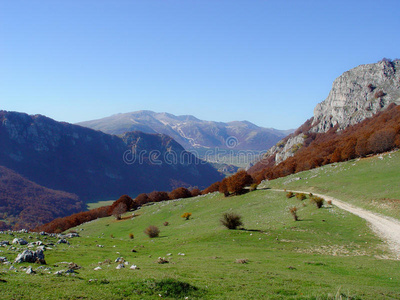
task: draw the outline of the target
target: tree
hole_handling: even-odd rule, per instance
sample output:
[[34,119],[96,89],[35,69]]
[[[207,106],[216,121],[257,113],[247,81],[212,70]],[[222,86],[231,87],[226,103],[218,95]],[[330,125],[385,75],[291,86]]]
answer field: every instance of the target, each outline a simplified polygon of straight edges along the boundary
[[121,202],[113,209],[112,214],[117,220],[120,220],[122,216],[126,211],[127,213],[127,207],[125,203]]
[[179,187],[168,194],[170,200],[171,199],[188,198],[192,196],[191,192],[187,189],[183,187]]
[[253,181],[252,177],[244,170],[242,170],[233,175],[228,178],[227,183],[227,188],[229,192],[235,194],[235,195],[242,194],[245,187],[250,185],[254,182]]

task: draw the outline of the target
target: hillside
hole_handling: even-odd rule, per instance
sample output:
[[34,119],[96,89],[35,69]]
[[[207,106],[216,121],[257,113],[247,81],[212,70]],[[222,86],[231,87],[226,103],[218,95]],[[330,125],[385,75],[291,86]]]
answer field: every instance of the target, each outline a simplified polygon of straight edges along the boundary
[[[349,126],[342,131],[338,131],[336,126],[327,132],[319,133],[308,132],[309,126],[298,128],[299,133],[304,141],[296,144],[291,149],[291,156],[276,165],[273,156],[267,155],[248,170],[259,181],[266,179],[273,179],[328,164],[379,153],[400,147],[400,107],[392,103],[385,111],[379,112],[372,117],[364,120],[357,124]],[[278,147],[284,147],[283,141]]]
[[184,154],[184,149],[170,137],[163,135],[146,134],[138,132],[128,133],[121,137],[111,135],[72,124],[58,122],[40,115],[30,116],[26,114],[1,111],[0,116],[0,164],[17,172],[33,182],[49,188],[66,191],[78,195],[83,201],[94,200],[116,199],[122,194],[128,193],[133,195],[154,190],[169,190],[177,186],[205,186],[221,178],[220,174],[209,165],[196,159],[188,153]]
[[24,178],[18,174],[4,167],[0,166],[0,230],[15,228],[17,229],[28,228],[33,228],[40,224],[47,223],[56,218],[67,216],[85,209],[85,205],[79,201],[78,196],[61,191],[52,190],[38,185]]
[[400,151],[396,151],[365,158],[352,160],[346,162],[333,164],[307,171],[297,173],[292,175],[267,182],[264,183],[271,188],[279,188],[291,190],[305,190],[314,193],[321,193],[345,199],[349,203],[368,210],[400,220],[400,187],[398,183],[400,175]]
[[[28,263],[16,264],[17,272],[8,270],[10,265],[0,266],[3,299],[23,298],[52,299],[84,297],[88,299],[186,299],[282,299],[397,299],[400,280],[399,262],[362,219],[328,204],[319,210],[307,200],[301,201],[294,198],[286,198],[285,193],[266,190],[259,190],[244,195],[226,198],[219,194],[211,194],[193,198],[156,203],[136,211],[134,218],[130,212],[120,221],[110,218],[99,219],[75,228],[81,237],[68,239],[70,245],[55,243],[60,238],[33,234],[33,239],[56,244],[45,251],[45,258],[48,265],[41,268]],[[328,166],[308,172],[319,172],[314,182],[321,180],[334,191],[342,183],[334,181],[340,177],[354,179],[352,188],[359,190],[360,199],[370,191],[363,189],[364,185],[374,185],[374,172],[380,167],[374,197],[383,198],[387,196],[387,186],[400,179],[400,173],[396,167],[400,159],[398,152],[379,158],[367,159]],[[244,224],[242,230],[229,230],[219,224],[222,213],[232,211],[241,214]],[[160,227],[160,237],[151,239],[142,232],[150,224]],[[5,248],[2,255],[12,262],[18,251]],[[297,206],[300,221],[295,222],[289,212],[289,207]],[[69,266],[63,262],[72,262],[81,267],[69,275],[65,273]],[[296,181],[289,177],[269,183],[277,188],[280,181],[288,181],[287,186]],[[122,257],[128,262],[123,269],[117,269],[117,257]],[[27,275],[19,266],[31,267],[38,273]],[[185,212],[191,212],[192,216],[188,221],[180,216]],[[308,182],[314,173],[303,173],[304,179]],[[164,257],[169,263],[157,264],[158,257]],[[0,240],[13,240],[8,234],[0,235]],[[27,234],[15,232],[14,236],[26,238]],[[22,291],[18,286],[23,283],[25,287]],[[346,201],[352,199],[342,194]],[[358,180],[355,176],[361,176],[364,180]],[[131,232],[135,238],[128,238]],[[384,177],[385,169],[389,173]],[[395,187],[393,193],[399,193]],[[136,269],[129,268],[136,264]],[[168,226],[163,225],[167,220]]]
[[[128,131],[142,131],[148,133],[161,133],[171,136],[187,150],[194,150],[215,148],[232,150],[236,151],[241,150],[265,151],[281,139],[291,132],[269,128],[263,128],[255,125],[247,121],[238,121],[226,123],[221,122],[203,121],[189,115],[177,116],[167,113],[157,113],[150,111],[139,111],[135,112],[114,115],[106,118],[78,123],[79,125],[102,131],[111,134],[122,134]],[[200,155],[203,154],[200,150]]]
[[393,103],[397,105],[400,104],[400,60],[384,60],[373,64],[361,65],[344,73],[333,82],[332,88],[327,98],[315,107],[313,117],[308,120],[298,129],[293,133],[275,145],[265,154],[264,161],[268,161],[272,164],[277,164],[294,155],[295,150],[298,146],[306,143],[309,135],[327,132],[333,128],[339,131],[373,116],[377,113],[385,110]]

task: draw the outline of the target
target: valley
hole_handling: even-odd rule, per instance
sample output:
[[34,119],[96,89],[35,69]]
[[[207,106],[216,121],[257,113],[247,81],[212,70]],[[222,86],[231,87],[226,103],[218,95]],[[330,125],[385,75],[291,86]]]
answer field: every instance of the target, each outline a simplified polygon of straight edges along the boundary
[[[324,205],[320,210],[306,199],[287,198],[285,192],[260,189],[240,196],[225,197],[221,194],[215,193],[186,199],[165,201],[140,208],[134,215],[129,211],[119,222],[112,217],[99,219],[74,228],[72,232],[78,232],[80,236],[68,239],[70,244],[55,244],[59,237],[41,236],[36,233],[1,233],[0,240],[11,240],[18,236],[31,241],[42,240],[45,244],[52,242],[54,246],[44,252],[47,265],[43,268],[28,263],[14,264],[17,270],[9,270],[10,265],[1,265],[0,270],[1,287],[5,299],[38,297],[51,299],[84,297],[88,299],[157,299],[225,299],[230,298],[273,299],[396,299],[399,295],[400,274],[399,261],[388,245],[376,234],[364,220],[325,201]],[[364,182],[355,181],[351,189],[361,191],[357,203],[367,205],[371,202],[362,196],[369,193],[361,188],[374,183],[376,179],[368,175],[372,170],[379,169],[383,184],[385,171],[391,174],[390,180],[399,180],[400,173],[396,167],[400,160],[399,152],[395,152],[362,160],[345,162],[294,175],[303,178],[298,180],[293,176],[263,183],[265,187],[293,189],[300,181],[308,182],[311,172],[321,174],[320,178],[314,177],[313,190],[317,190],[315,183],[323,177],[332,178],[332,182],[326,182],[325,192],[335,197],[335,181],[348,176],[365,178]],[[222,213],[232,211],[242,216],[243,224],[242,229],[229,230],[220,224]],[[12,261],[25,247],[17,246],[6,246],[1,249],[1,255]],[[160,237],[149,238],[143,231],[149,225],[160,227]],[[375,185],[375,197],[385,198],[387,192],[384,184]],[[68,267],[61,262],[73,262],[82,268],[67,274]],[[299,221],[294,221],[288,210],[294,206],[298,207]],[[119,264],[113,261],[122,256],[127,263],[123,269],[115,269]],[[187,221],[180,216],[186,211],[193,215]],[[351,202],[351,198],[341,192],[340,199]],[[37,274],[26,274],[26,270],[30,265]],[[27,288],[22,291],[15,288],[23,282]],[[169,262],[164,264],[157,263],[159,256]],[[129,268],[136,264],[135,270]]]

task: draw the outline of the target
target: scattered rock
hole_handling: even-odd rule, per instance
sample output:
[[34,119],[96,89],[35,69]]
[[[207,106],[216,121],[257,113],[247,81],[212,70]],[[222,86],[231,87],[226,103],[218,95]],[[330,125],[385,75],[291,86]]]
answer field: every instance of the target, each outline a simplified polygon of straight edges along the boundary
[[21,238],[15,238],[12,242],[12,244],[26,245],[29,243]]
[[6,257],[0,257],[0,263],[3,263],[8,261]]
[[138,252],[134,249],[132,249],[131,252]]
[[186,256],[185,255],[184,253],[178,253],[178,255],[182,256]]
[[248,259],[237,259],[235,262],[239,264],[247,264],[248,263]]
[[79,234],[77,233],[69,233],[65,235],[66,238],[70,238],[79,237]]
[[58,271],[57,271],[53,274],[60,276],[64,273],[65,273],[65,270],[60,270]]
[[3,247],[10,245],[9,241],[0,241],[0,246],[4,246]]
[[42,250],[38,250],[34,251],[30,250],[26,250],[19,254],[18,255],[14,262],[17,263],[27,262],[30,263],[37,263],[46,264],[45,260],[43,259],[45,258]]
[[97,244],[96,247],[104,248],[104,245]]
[[68,244],[69,246],[69,242],[65,239],[61,239],[57,241],[57,244]]
[[124,263],[125,261],[123,257],[118,257],[115,261],[115,263],[121,262],[119,263]]
[[165,264],[170,262],[167,260],[163,257],[164,258],[160,257],[159,257],[157,261],[158,264]]
[[116,269],[120,269],[125,268],[124,264],[119,264],[116,268]]
[[132,270],[140,269],[135,265],[132,265],[130,268]]
[[99,267],[94,268],[95,271],[101,270],[102,268],[98,266]]
[[29,266],[26,272],[26,274],[35,274],[36,272],[30,267]]

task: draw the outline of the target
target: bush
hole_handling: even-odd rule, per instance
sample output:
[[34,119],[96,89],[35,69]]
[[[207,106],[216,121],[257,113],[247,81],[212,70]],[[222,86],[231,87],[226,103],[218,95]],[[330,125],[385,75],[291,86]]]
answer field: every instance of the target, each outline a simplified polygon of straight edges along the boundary
[[294,221],[298,221],[297,211],[298,211],[297,207],[291,207],[289,210],[289,211],[294,219]]
[[305,194],[303,193],[296,193],[295,195],[298,200],[305,200],[307,198]]
[[149,194],[148,195],[150,202],[159,202],[167,200],[169,200],[169,198],[168,193],[161,191],[154,191]]
[[229,229],[236,229],[243,224],[241,220],[241,216],[239,214],[233,213],[224,213],[220,221],[222,225],[223,225]]
[[323,206],[324,200],[323,198],[317,196],[313,196],[310,200],[312,204],[313,203],[318,207],[316,208],[321,208]]
[[134,234],[133,233],[129,233],[129,237],[130,239],[134,239]]
[[294,193],[292,192],[287,192],[286,195],[287,198],[291,198],[294,197]]
[[169,198],[169,199],[173,200],[174,199],[187,198],[192,197],[192,193],[187,189],[183,187],[179,187],[168,194]]
[[197,188],[194,188],[191,192],[191,196],[194,197],[198,196],[202,194],[201,190]]
[[121,202],[114,207],[112,211],[112,215],[117,219],[115,220],[121,220],[122,214],[125,214],[123,213],[127,212],[127,205],[125,203]]
[[185,220],[189,220],[190,216],[191,218],[192,213],[185,212],[181,217],[187,219]]
[[154,238],[159,236],[160,231],[158,227],[151,225],[145,229],[144,233],[150,237],[150,238]]
[[228,192],[229,192],[235,195],[238,195],[243,193],[245,187],[250,185],[254,182],[253,181],[252,177],[244,170],[240,171],[239,171],[235,174],[227,178],[227,186]]
[[139,206],[141,206],[149,202],[150,202],[150,200],[147,194],[145,193],[141,193],[143,194],[139,194],[135,199],[136,204]]
[[162,224],[165,226],[168,226],[169,224],[170,223],[166,221]]

